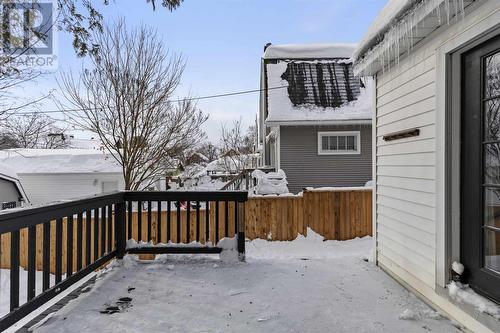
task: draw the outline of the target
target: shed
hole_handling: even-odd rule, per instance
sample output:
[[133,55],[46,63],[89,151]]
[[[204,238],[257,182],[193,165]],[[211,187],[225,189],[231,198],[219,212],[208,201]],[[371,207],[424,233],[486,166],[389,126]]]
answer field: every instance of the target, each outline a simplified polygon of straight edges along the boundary
[[87,196],[117,190],[123,190],[124,184],[121,167],[110,155],[94,149],[9,149],[0,151],[0,163],[7,166],[16,173],[20,183],[24,189],[32,204],[39,204]]

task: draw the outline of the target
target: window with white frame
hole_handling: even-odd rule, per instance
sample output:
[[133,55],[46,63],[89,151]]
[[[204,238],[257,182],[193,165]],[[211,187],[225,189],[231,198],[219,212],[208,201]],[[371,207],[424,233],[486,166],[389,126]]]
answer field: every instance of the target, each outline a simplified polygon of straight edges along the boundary
[[338,131],[336,132],[318,132],[318,154],[321,155],[344,154],[360,154],[361,150],[360,145],[360,131]]

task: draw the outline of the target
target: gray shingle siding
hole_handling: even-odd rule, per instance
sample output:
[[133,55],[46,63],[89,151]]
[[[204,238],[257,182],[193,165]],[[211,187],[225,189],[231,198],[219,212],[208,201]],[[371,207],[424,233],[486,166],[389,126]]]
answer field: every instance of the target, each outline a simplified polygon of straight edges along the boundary
[[[362,186],[368,181],[372,179],[372,134],[371,125],[346,125],[342,126],[281,126],[280,131],[280,164],[287,176],[290,192],[297,193],[305,187],[348,186]],[[361,155],[318,155],[318,132],[325,131],[360,131],[361,139]]]

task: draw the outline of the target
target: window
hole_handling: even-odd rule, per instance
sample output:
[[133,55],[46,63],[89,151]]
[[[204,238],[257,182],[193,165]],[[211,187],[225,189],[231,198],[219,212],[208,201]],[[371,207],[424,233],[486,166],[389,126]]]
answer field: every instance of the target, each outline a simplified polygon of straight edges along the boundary
[[344,154],[360,154],[360,132],[358,131],[356,132],[318,132],[318,154],[321,155]]

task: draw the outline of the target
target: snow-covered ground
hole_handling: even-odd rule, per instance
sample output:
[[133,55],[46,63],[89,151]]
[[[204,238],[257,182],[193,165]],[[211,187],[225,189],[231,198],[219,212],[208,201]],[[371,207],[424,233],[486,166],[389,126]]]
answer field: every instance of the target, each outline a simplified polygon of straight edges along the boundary
[[[371,263],[363,260],[369,253],[372,241],[369,237],[344,242],[334,241],[323,242],[320,236],[311,233],[309,237],[290,242],[253,241],[247,244],[247,263],[228,263],[211,256],[159,256],[153,262],[140,262],[130,255],[122,263],[114,262],[108,271],[100,276],[91,291],[71,302],[35,330],[38,332],[263,332],[460,332],[449,320],[441,317]],[[100,312],[111,306],[118,306],[119,313],[105,314]]]
[[[10,302],[10,270],[6,269],[0,269],[0,318],[7,314],[9,312]],[[21,305],[27,301],[27,285],[28,275],[26,270],[20,268],[20,293],[19,300]],[[41,271],[37,271],[35,276],[36,288],[36,295],[40,294],[42,291],[42,283],[43,277]],[[55,283],[55,276],[51,274],[50,278],[50,282],[51,286]]]

